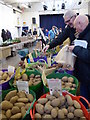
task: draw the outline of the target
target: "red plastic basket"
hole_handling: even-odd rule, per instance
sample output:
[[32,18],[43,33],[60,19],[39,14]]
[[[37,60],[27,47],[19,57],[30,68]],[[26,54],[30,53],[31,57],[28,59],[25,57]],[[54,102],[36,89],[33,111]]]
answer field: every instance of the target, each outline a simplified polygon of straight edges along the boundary
[[[74,100],[78,101],[81,106],[82,112],[83,110],[84,116],[85,116],[87,120],[90,120],[90,114],[82,103],[81,104],[80,98],[84,99],[86,103],[87,103],[89,108],[90,108],[90,104],[84,97],[80,96],[75,96],[71,94],[66,91],[66,92],[61,93],[64,95],[64,96],[68,94],[69,95],[71,96],[72,100]],[[30,110],[31,119],[34,120],[35,116],[34,118],[35,112],[35,106],[37,103],[37,101],[36,101],[33,106],[33,109]],[[39,98],[46,98],[46,95],[49,94],[48,92],[47,94],[45,94]]]

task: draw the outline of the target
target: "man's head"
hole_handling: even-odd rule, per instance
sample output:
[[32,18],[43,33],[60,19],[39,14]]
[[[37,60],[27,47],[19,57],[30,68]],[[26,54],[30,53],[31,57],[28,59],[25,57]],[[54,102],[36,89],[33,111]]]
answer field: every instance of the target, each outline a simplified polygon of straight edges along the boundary
[[64,19],[65,23],[71,27],[71,28],[75,26],[73,24],[76,17],[77,16],[75,12],[71,10],[67,11],[64,15]]
[[80,33],[88,26],[89,22],[88,17],[85,15],[78,15],[75,20],[74,22],[74,26],[75,26],[77,32]]
[[52,28],[53,32],[55,29],[55,27],[53,25]]

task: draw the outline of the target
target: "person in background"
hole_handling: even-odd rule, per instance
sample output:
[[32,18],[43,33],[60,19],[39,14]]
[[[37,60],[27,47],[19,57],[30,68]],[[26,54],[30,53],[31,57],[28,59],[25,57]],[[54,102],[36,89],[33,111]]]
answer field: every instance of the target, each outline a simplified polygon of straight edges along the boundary
[[12,40],[11,32],[8,30],[6,30],[7,41],[8,39]]
[[48,36],[49,32],[47,28],[45,31],[45,36],[49,37]]
[[32,33],[31,29],[29,29],[28,34],[31,35],[32,35]]
[[63,33],[62,32],[62,28],[59,29],[59,34]]
[[22,33],[21,37],[22,36],[26,36],[27,34],[27,30],[23,30]]
[[36,28],[34,28],[33,35],[37,35],[37,32]]
[[77,16],[74,22],[74,27],[75,25],[76,30],[79,34],[78,38],[76,39],[80,40],[85,41],[87,42],[87,46],[88,47],[84,48],[80,46],[73,46],[75,45],[69,46],[69,48],[77,57],[76,56],[75,69],[75,75],[78,79],[80,82],[80,95],[84,97],[90,102],[90,25],[88,17],[84,15],[80,15],[78,16]]
[[7,39],[6,32],[3,28],[2,30],[1,36],[3,41],[4,43]]
[[53,25],[52,28],[49,32],[48,37],[50,42],[54,40],[55,36],[55,32],[53,31],[55,31],[55,27]]
[[61,34],[60,33],[56,39],[55,39],[49,44],[44,47],[43,51],[47,51],[47,49],[51,49],[57,46],[57,45],[61,45],[69,36],[70,40],[70,43],[72,43],[72,42],[75,38],[75,32],[76,32],[74,27],[73,24],[75,19],[77,15],[74,11],[71,10],[67,11],[64,15],[64,20],[67,26]]

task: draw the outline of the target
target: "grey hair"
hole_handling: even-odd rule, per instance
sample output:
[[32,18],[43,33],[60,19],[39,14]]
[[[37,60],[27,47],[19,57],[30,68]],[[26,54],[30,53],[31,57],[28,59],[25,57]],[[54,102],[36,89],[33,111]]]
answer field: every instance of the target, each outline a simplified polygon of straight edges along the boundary
[[71,18],[73,16],[77,16],[77,15],[73,10],[69,10],[64,14],[64,18],[67,16]]

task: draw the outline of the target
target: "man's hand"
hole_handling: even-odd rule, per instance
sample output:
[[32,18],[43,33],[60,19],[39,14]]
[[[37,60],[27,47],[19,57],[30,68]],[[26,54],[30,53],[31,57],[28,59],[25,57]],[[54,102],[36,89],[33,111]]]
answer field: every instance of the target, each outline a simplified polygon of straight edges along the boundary
[[50,45],[47,45],[43,48],[43,52],[46,52],[48,50],[49,46]]
[[70,45],[72,46],[69,46],[69,50],[72,52],[75,46],[74,45]]

